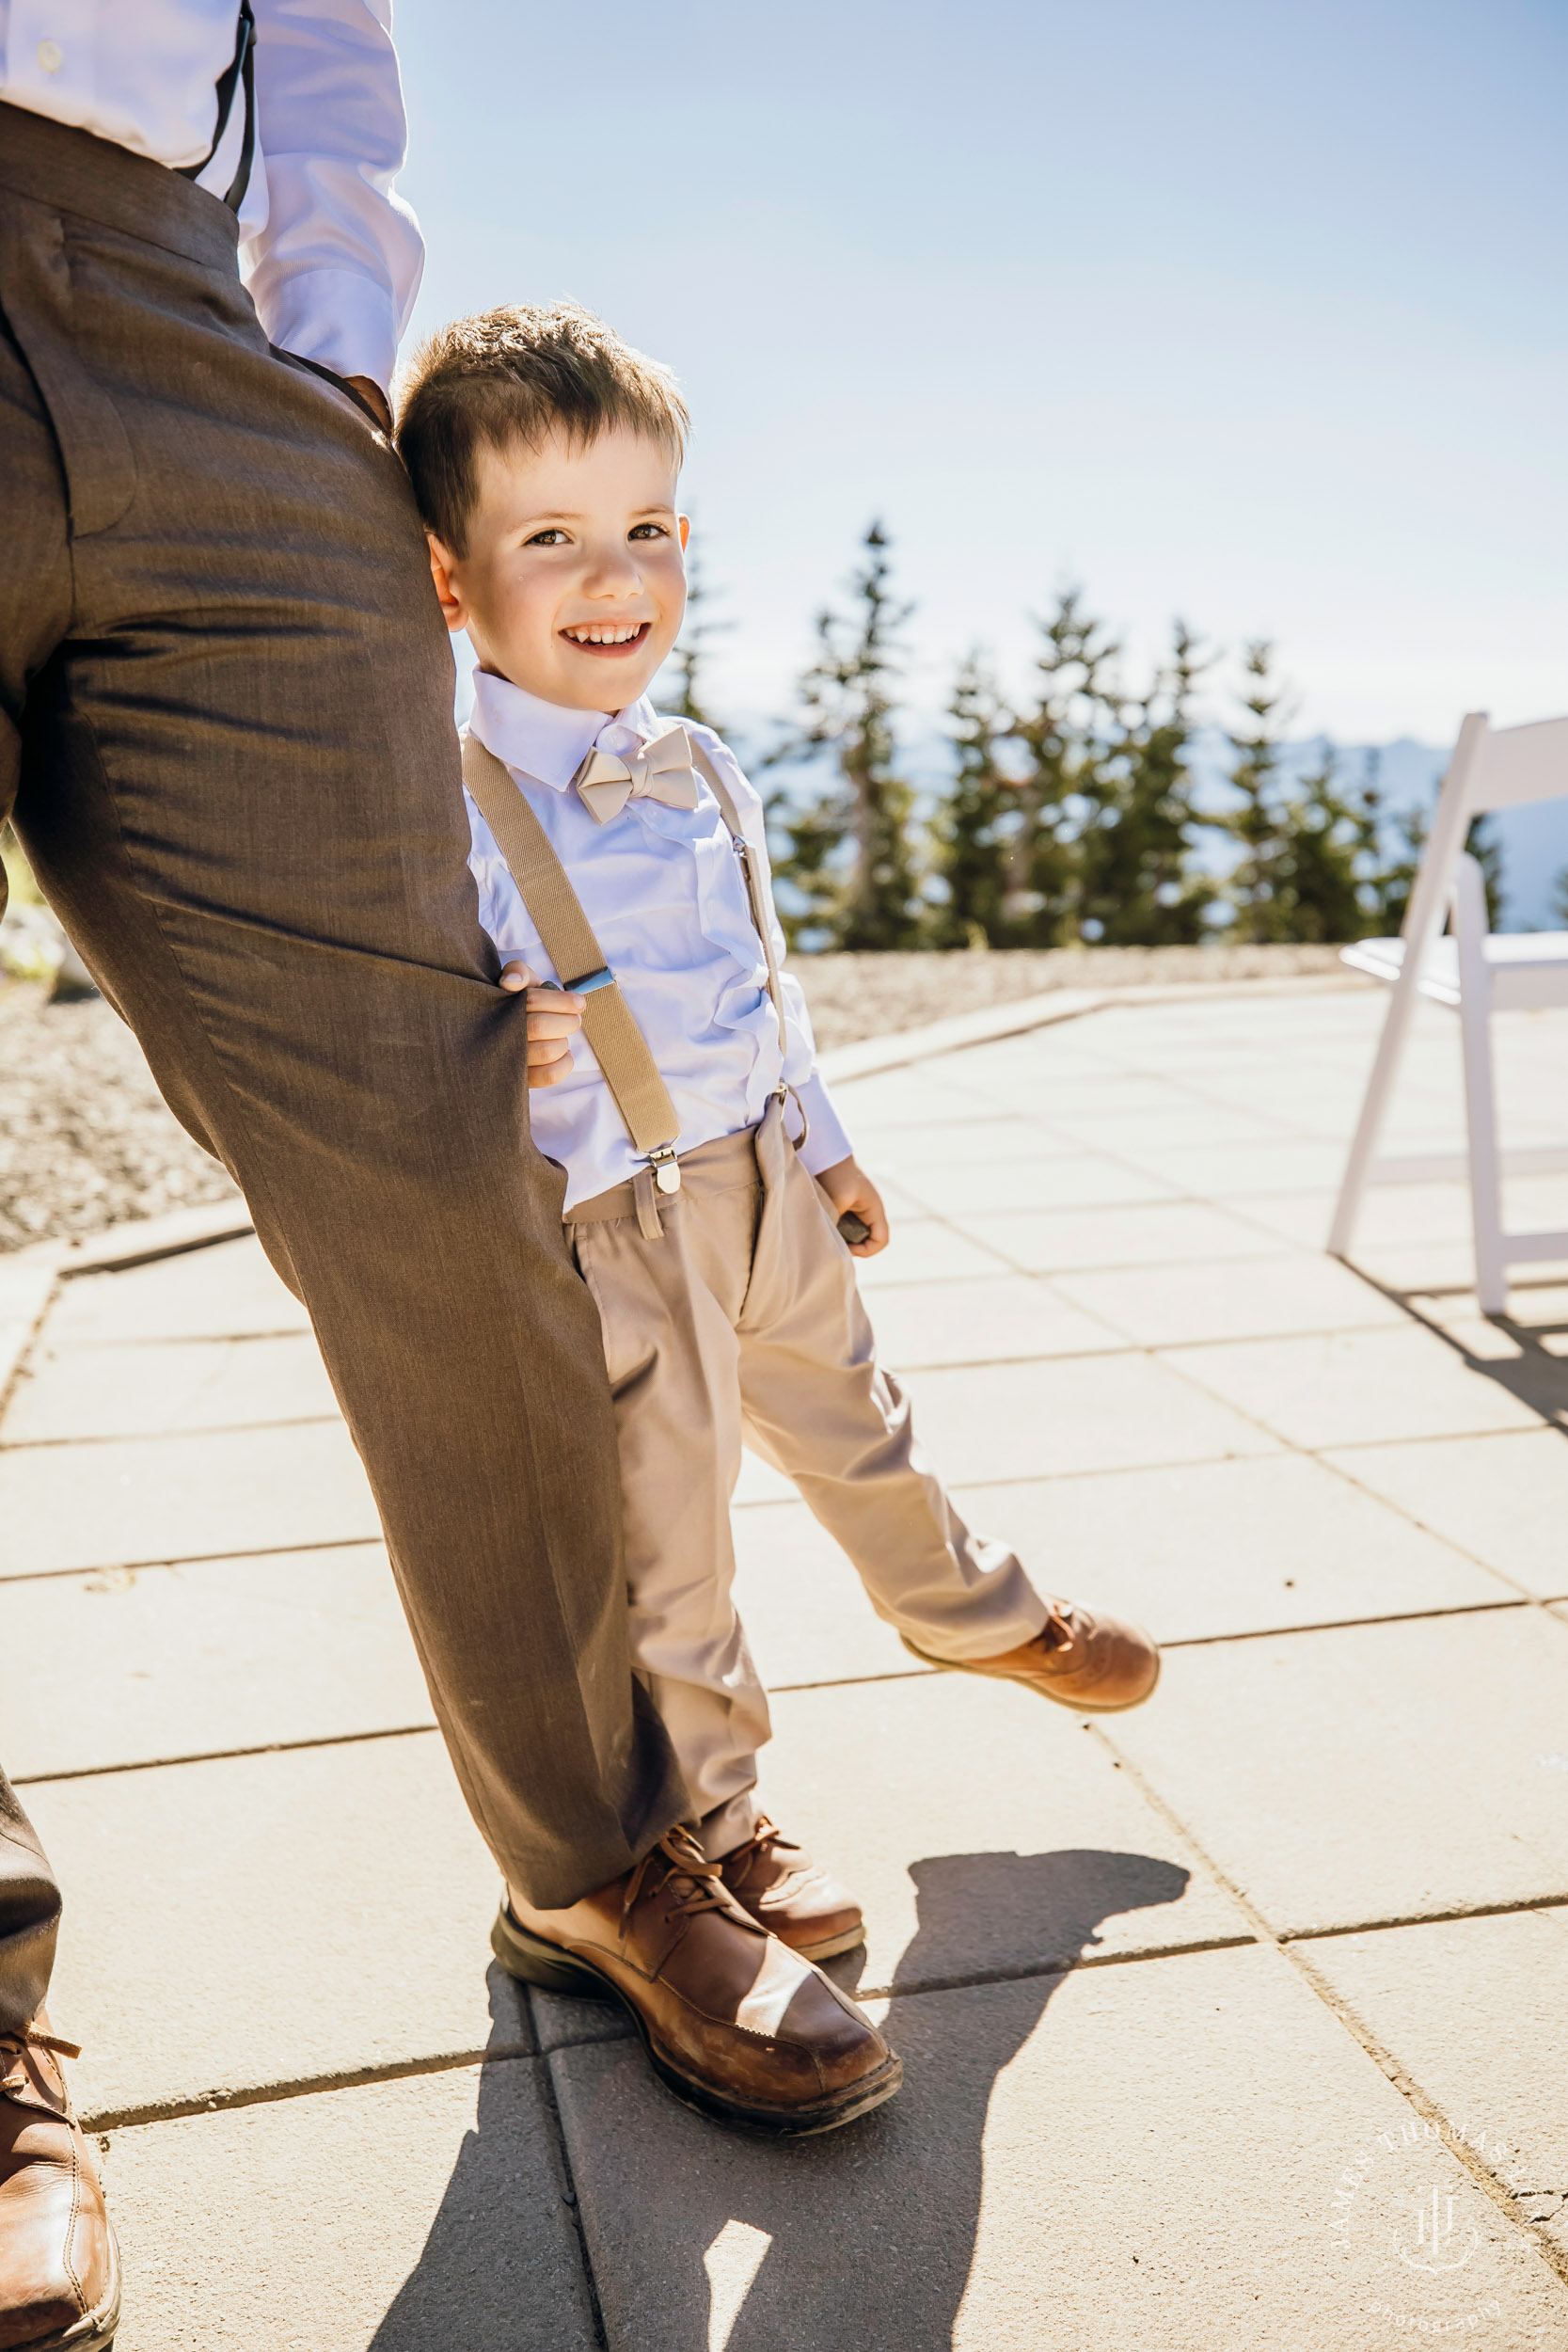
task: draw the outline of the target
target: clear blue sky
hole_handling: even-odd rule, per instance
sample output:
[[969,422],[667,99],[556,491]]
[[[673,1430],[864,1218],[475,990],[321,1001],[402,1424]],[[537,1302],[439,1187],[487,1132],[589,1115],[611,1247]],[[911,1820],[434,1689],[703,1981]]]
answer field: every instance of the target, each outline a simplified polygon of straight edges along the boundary
[[1302,694],[1300,724],[1354,742],[1411,734],[1440,743],[1468,706],[1508,722],[1568,709],[1568,508],[1563,447],[1568,7],[1541,0],[1197,0],[1186,7],[1123,1],[663,0],[658,8],[546,8],[531,0],[396,0],[412,141],[404,184],[431,249],[415,330],[499,301],[578,297],[679,373],[696,419],[685,490],[734,630],[716,656],[716,699],[749,717],[785,707],[817,606],[838,584],[873,514],[895,534],[901,584],[916,598],[911,700],[939,708],[956,655],[978,641],[1022,683],[1034,612],[1071,577],[1146,659],[1177,612],[1224,645],[1269,633]]

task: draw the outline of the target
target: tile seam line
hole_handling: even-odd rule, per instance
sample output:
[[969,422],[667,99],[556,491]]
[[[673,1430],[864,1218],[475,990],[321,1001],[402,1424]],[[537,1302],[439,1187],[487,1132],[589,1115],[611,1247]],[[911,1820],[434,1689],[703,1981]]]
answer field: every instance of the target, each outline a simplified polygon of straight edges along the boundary
[[1450,2119],[1352,2007],[1342,2001],[1300,1947],[1306,1938],[1289,1938],[1276,1931],[1237,1882],[1223,1869],[1129,1756],[1123,1755],[1102,1724],[1093,1721],[1085,1726],[1113,1754],[1149,1805],[1196,1855],[1254,1930],[1258,1942],[1273,1948],[1424,2122],[1434,2125],[1465,2172],[1560,2280],[1568,2284],[1568,2251],[1560,2251],[1532,2228],[1518,2201],[1466,2141],[1457,2141]]
[[11,1777],[11,1787],[45,1787],[95,1778],[177,1769],[186,1766],[273,1755],[293,1754],[389,1740],[432,1736],[438,1729],[433,1719],[428,1723],[387,1727],[212,1751],[178,1755]]
[[[1251,1628],[1219,1633],[1161,1639],[1161,1652],[1289,1638],[1304,1633],[1438,1621],[1448,1618],[1522,1610],[1531,1605],[1534,1597],[1519,1593],[1487,1600],[1369,1615]],[[963,1661],[933,1661],[929,1666],[791,1682],[772,1681],[768,1691],[779,1693],[872,1686],[897,1680],[928,1678],[933,1674],[964,1672]],[[1551,1609],[1568,1597],[1567,1594],[1534,1604]],[[1064,1710],[1085,1722],[1093,1719],[1068,1706]]]
[[[567,2191],[566,2212],[575,2238],[597,2352],[608,2352],[609,2339],[597,2278],[594,2267],[571,2153],[570,2140],[561,2110],[555,2076],[555,2061],[558,2052],[540,2049],[539,2086]],[[530,1995],[528,2011],[537,2043],[538,2024]]]
[[[116,2108],[82,2110],[82,2128],[96,2134],[183,2121],[242,2107],[272,2104],[488,2064],[553,2059],[568,2050],[599,2047],[629,2037],[614,2034],[554,2042],[547,2050],[502,2041],[478,2047],[287,2080]],[[1459,1913],[1433,1914],[1347,1928],[1274,1935],[1265,1926],[1256,1932],[1212,1937],[1148,1951],[1095,1953],[1017,1967],[970,1972],[908,1985],[858,1987],[854,1998],[900,2001],[953,1992],[1158,1963],[1217,1951],[1274,1947],[1285,1952],[1291,1944],[1470,1917],[1513,1915],[1564,1905],[1560,1896]]]
[[1435,1911],[1369,1919],[1348,1925],[1280,1931],[1278,1939],[1282,1947],[1297,1944],[1313,1944],[1364,1934],[1390,1932],[1413,1927],[1459,1923],[1473,1918],[1505,1917],[1552,1910],[1568,1910],[1568,1885],[1563,1890],[1554,1894],[1452,1907]]
[[302,1543],[194,1554],[165,1554],[130,1561],[114,1560],[81,1563],[73,1565],[0,1574],[0,1593],[7,1585],[190,1565],[215,1565],[231,1561],[286,1558],[320,1551],[383,1548],[381,1536],[367,1536],[315,1539]]
[[57,1266],[44,1288],[40,1301],[16,1350],[7,1376],[0,1383],[0,1424],[14,1394],[19,1388],[44,1325],[60,1294],[61,1279]]
[[474,2048],[388,2061],[378,2065],[332,2071],[316,2075],[119,2107],[80,2110],[78,2119],[85,2133],[99,2134],[192,2120],[206,2115],[274,2104],[483,2065],[542,2059],[543,2053],[519,2042],[499,2041]]
[[[12,1787],[35,1787],[196,1764],[366,1743],[372,1740],[421,1737],[438,1729],[433,1719],[428,1723],[388,1726],[208,1751],[180,1753],[85,1767],[12,1775]],[[1337,1619],[1164,1640],[1160,1645],[1163,1652],[1287,1638],[1302,1633],[1439,1621],[1448,1618],[1541,1607],[1550,1610],[1551,1604],[1522,1595],[1486,1601],[1368,1617]],[[961,1664],[935,1665],[799,1682],[775,1681],[768,1688],[778,1695],[843,1689],[868,1688],[901,1680],[926,1680],[942,1672],[963,1672]],[[1404,1924],[1401,1921],[1371,1921],[1369,1926]],[[1568,1902],[1568,1893],[1544,1899]]]
[[[482,2046],[261,2084],[124,2106],[80,2111],[82,2129],[95,2135],[185,2121],[255,2106],[270,2105],[476,2066],[529,2060],[548,2061],[570,2049],[600,2047],[632,2038],[628,2035],[612,2034],[553,2043],[549,2049],[500,2041]],[[1209,1938],[1145,1952],[1092,1954],[1010,1968],[973,1972],[904,1986],[859,1988],[853,1998],[899,2000],[1148,1963],[1212,1951],[1255,1947],[1259,1938],[1239,1934]],[[568,2185],[577,2189],[567,2163]]]
[[334,1412],[295,1416],[277,1420],[199,1425],[195,1427],[112,1433],[103,1435],[0,1441],[0,1458],[24,1454],[114,1445],[135,1445],[252,1435],[261,1431],[302,1428],[342,1423],[341,1414]]

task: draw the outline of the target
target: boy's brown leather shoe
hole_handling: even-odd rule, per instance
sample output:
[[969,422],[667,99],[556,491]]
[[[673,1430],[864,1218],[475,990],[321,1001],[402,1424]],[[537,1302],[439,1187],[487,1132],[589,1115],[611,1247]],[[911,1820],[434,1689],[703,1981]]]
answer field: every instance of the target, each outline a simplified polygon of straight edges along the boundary
[[987,1660],[956,1661],[935,1658],[903,1635],[904,1646],[914,1655],[945,1669],[1010,1678],[1079,1712],[1119,1711],[1143,1703],[1154,1690],[1160,1675],[1160,1653],[1151,1637],[1140,1628],[1065,1601],[1051,1601],[1046,1624],[1032,1641]]
[[77,2048],[50,2035],[42,2011],[30,2026],[0,2037],[0,2346],[7,2352],[98,2352],[111,2343],[118,2321],[120,2296],[118,2255],[94,2162],[72,2112],[59,2058],[78,2056]]
[[893,2096],[901,2082],[901,2064],[860,2009],[817,1970],[761,1926],[735,1899],[689,1833],[677,1827],[626,1875],[564,1910],[537,1911],[510,1895],[498,1917],[491,1940],[497,1957],[511,1975],[564,1994],[620,1997],[633,2019],[657,2074],[678,2097],[705,2113],[778,2135],[805,2136],[835,2129]]
[[787,1839],[764,1815],[749,1841],[720,1858],[720,1870],[725,1887],[751,1915],[803,1959],[818,1961],[850,1949],[865,1941],[862,1907],[802,1848]]

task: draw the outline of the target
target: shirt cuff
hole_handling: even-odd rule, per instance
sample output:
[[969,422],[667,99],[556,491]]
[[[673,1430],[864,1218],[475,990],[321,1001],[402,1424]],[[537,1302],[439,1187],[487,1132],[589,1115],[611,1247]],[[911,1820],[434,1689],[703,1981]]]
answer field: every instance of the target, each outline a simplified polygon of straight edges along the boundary
[[398,324],[391,294],[372,279],[351,270],[319,269],[287,276],[260,294],[257,310],[268,337],[278,347],[317,363],[342,376],[364,375],[388,391],[397,357]]
[[852,1146],[837,1114],[824,1078],[816,1071],[795,1089],[808,1123],[809,1133],[799,1155],[808,1173],[815,1177],[851,1155]]

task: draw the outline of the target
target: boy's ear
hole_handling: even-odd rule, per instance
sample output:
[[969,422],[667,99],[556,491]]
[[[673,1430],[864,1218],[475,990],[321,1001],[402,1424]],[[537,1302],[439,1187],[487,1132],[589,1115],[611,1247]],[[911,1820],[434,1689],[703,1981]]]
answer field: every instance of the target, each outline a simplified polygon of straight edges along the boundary
[[688,546],[690,527],[690,517],[684,514],[677,516],[678,529],[681,547],[684,553]]
[[432,576],[444,618],[450,632],[458,633],[465,628],[467,620],[466,607],[452,580],[456,559],[433,532],[427,532]]

